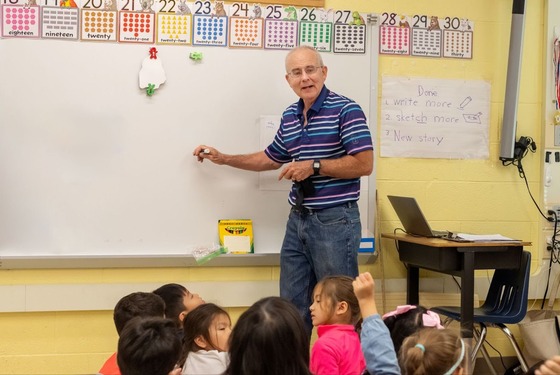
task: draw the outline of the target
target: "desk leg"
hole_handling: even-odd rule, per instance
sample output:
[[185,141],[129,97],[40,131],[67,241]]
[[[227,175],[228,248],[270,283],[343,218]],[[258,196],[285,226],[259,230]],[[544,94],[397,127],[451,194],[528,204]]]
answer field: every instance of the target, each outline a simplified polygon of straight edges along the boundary
[[473,338],[473,312],[474,306],[473,302],[474,298],[474,252],[463,252],[464,262],[464,268],[461,283],[461,333],[463,338]]
[[419,268],[414,266],[408,265],[407,278],[407,304],[414,305],[419,305]]
[[[470,353],[473,347],[473,314],[474,304],[474,258],[475,254],[472,252],[464,252],[463,255],[464,265],[463,274],[461,280],[461,334],[467,350],[466,352]],[[465,363],[464,374],[469,375],[473,373],[474,365],[470,355],[466,355],[468,359]]]

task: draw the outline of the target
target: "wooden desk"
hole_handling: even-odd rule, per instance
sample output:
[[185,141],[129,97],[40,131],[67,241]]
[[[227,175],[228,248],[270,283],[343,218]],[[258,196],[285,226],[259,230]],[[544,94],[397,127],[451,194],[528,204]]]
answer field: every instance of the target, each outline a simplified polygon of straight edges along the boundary
[[474,274],[476,269],[509,269],[520,268],[521,256],[524,246],[530,246],[531,242],[455,242],[437,238],[427,238],[400,234],[384,233],[381,237],[397,241],[400,260],[407,265],[407,304],[419,304],[419,269],[421,268],[456,276],[461,278],[461,331],[463,338],[473,338],[474,280]]

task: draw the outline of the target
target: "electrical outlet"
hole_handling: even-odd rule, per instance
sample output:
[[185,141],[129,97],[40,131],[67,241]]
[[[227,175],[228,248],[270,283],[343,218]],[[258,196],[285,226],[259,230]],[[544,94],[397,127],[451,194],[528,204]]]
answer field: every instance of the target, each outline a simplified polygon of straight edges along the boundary
[[551,216],[551,219],[554,219],[554,215],[549,214],[548,210],[549,211],[554,211],[556,214],[556,221],[559,222],[560,222],[560,204],[554,204],[547,207],[547,215]]
[[560,221],[560,205],[553,205],[551,209],[556,213],[556,217],[557,221]]

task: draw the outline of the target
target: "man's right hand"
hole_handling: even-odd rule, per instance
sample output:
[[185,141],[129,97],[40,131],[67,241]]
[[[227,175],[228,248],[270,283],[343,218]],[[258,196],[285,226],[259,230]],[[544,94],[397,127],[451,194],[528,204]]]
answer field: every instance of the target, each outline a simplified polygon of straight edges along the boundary
[[217,150],[215,148],[204,145],[199,145],[194,149],[193,154],[199,162],[203,162],[205,158],[208,159],[214,163],[219,164],[223,164],[221,156],[222,154]]
[[273,161],[267,157],[264,151],[261,151],[249,154],[237,154],[239,155],[224,154],[212,147],[204,145],[199,145],[194,149],[193,154],[200,163],[207,159],[216,164],[221,165],[228,165],[228,166],[240,169],[260,172],[270,170],[278,169],[282,164]]

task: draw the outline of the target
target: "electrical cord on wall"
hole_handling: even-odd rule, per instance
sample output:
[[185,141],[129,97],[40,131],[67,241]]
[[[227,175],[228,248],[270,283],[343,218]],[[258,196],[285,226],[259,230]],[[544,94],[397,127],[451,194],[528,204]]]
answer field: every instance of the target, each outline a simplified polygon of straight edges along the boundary
[[531,192],[522,163],[522,159],[527,155],[530,150],[533,153],[535,153],[537,149],[536,144],[532,138],[527,136],[523,136],[516,142],[515,146],[513,160],[509,161],[504,161],[502,162],[504,166],[513,165],[517,167],[518,171],[520,177],[524,179],[530,197],[537,208],[539,212],[544,219],[548,221],[552,221],[551,218],[546,216],[543,212],[534,198]]
[[552,267],[553,263],[559,263],[556,235],[558,234],[557,228],[558,226],[558,220],[557,213],[553,210],[549,210],[548,213],[552,215],[554,222],[554,227],[553,234],[551,240],[550,251],[551,251],[549,263],[547,280],[545,289],[542,300],[541,306],[541,310],[544,309],[544,306],[549,287]]
[[547,250],[551,252],[550,262],[550,266],[552,266],[552,263],[560,263],[560,242],[557,241],[556,238],[559,235],[560,231],[558,228],[558,219],[557,212],[553,210],[548,210],[547,214],[548,213],[552,219],[554,223],[553,235],[551,237],[550,245],[547,246]]
[[550,280],[552,265],[554,263],[560,263],[560,248],[555,236],[559,235],[557,227],[558,221],[557,213],[553,210],[548,210],[548,216],[545,215],[534,198],[531,192],[522,164],[522,159],[530,152],[535,153],[537,149],[535,142],[531,137],[523,136],[515,143],[513,160],[502,162],[504,166],[509,165],[514,165],[517,167],[520,177],[524,179],[529,195],[542,217],[549,222],[554,222],[554,228],[551,240],[550,248],[546,247],[551,251],[550,261],[549,264],[547,282],[542,301],[541,309],[543,309],[548,291]]

